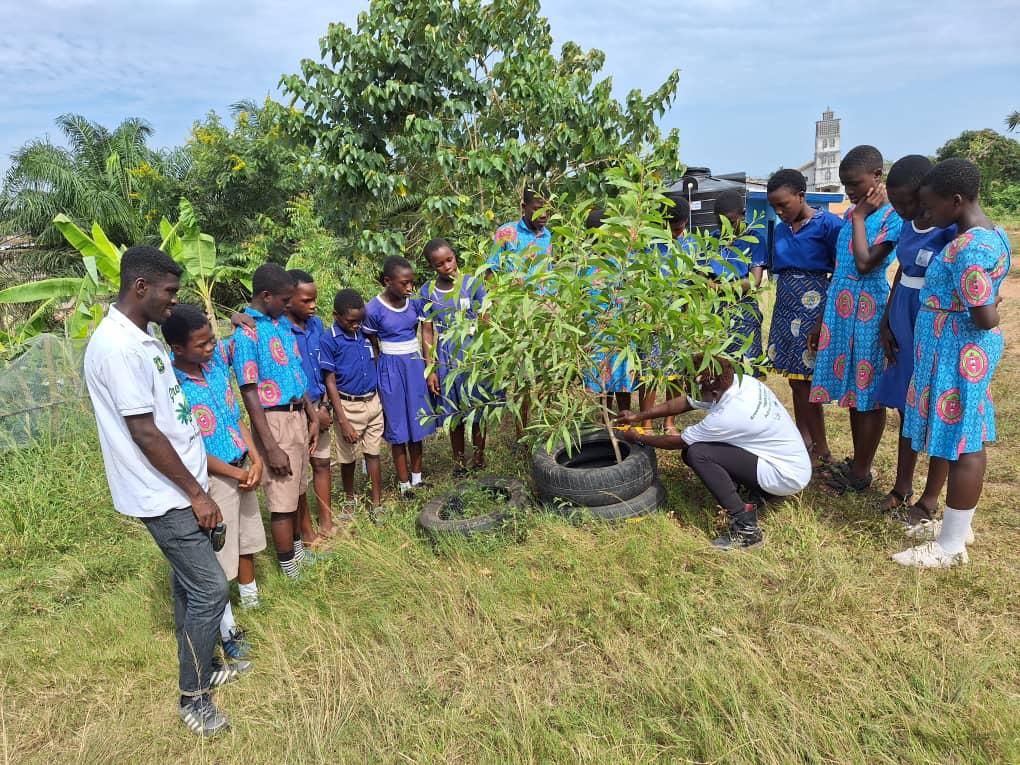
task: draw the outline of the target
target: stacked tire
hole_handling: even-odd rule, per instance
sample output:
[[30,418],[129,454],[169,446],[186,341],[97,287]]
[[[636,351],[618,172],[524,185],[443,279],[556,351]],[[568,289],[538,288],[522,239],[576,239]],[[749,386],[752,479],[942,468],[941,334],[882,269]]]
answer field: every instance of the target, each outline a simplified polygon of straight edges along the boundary
[[609,522],[616,522],[644,516],[662,509],[666,502],[666,490],[657,477],[655,450],[646,446],[618,441],[623,459],[617,464],[609,436],[606,432],[595,432],[583,436],[579,445],[570,452],[562,445],[550,451],[540,446],[533,454],[532,467],[536,493],[544,505],[552,512],[574,518],[590,517]]

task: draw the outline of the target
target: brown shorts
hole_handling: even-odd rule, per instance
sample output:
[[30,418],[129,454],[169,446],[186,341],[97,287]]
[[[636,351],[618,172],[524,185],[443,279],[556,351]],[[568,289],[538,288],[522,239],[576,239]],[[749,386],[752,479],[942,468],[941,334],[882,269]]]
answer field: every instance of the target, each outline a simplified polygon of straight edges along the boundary
[[345,416],[359,437],[358,443],[352,444],[346,441],[341,432],[337,431],[337,449],[340,462],[346,464],[355,463],[359,447],[364,455],[377,456],[380,451],[384,425],[383,412],[379,396],[375,395],[367,401],[351,401],[341,400]]
[[209,474],[209,494],[219,507],[226,527],[226,542],[216,556],[229,582],[238,576],[238,556],[256,553],[266,548],[266,539],[256,491],[240,491],[236,480],[220,476]]
[[332,428],[319,431],[317,445],[315,451],[311,453],[311,457],[315,459],[330,460],[332,455]]
[[266,411],[265,415],[271,435],[290,460],[290,475],[276,475],[270,469],[263,453],[265,464],[262,481],[269,511],[275,513],[289,513],[296,512],[299,498],[306,491],[309,480],[309,470],[310,458],[308,442],[308,423],[304,410],[295,411]]

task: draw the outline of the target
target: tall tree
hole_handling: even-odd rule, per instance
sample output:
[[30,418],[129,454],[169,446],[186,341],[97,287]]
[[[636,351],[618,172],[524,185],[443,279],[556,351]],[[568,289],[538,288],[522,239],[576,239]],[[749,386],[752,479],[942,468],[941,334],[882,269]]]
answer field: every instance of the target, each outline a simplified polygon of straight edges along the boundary
[[359,253],[393,254],[440,233],[454,237],[488,231],[501,219],[516,213],[525,179],[558,192],[600,192],[605,171],[629,151],[643,151],[678,165],[678,137],[675,131],[664,137],[654,122],[672,102],[679,78],[675,70],[649,97],[632,90],[623,105],[613,97],[611,79],[596,80],[606,57],[598,50],[585,51],[570,41],[554,56],[549,22],[540,15],[539,0],[462,0],[373,0],[369,11],[359,14],[356,30],[335,22],[320,41],[321,60],[302,60],[300,74],[285,75],[280,82],[292,99],[287,121],[289,132],[309,150],[303,165],[316,187],[321,211]]
[[145,121],[135,118],[126,119],[112,131],[77,114],[63,114],[56,119],[56,124],[64,135],[69,147],[63,148],[45,139],[31,141],[14,153],[0,193],[0,231],[32,234],[45,246],[60,246],[64,240],[53,225],[53,218],[61,212],[82,227],[98,222],[114,242],[131,245],[141,237],[146,226],[136,198],[136,179],[131,171],[145,162],[160,164],[160,159],[145,145],[153,130]]
[[990,129],[964,131],[957,137],[946,142],[937,152],[937,159],[941,161],[953,157],[961,157],[972,161],[980,168],[982,175],[982,186],[985,191],[991,190],[999,182],[1009,184],[1020,183],[1020,142]]
[[1015,111],[1008,115],[1005,121],[1008,129],[1011,132],[1015,130],[1020,124],[1020,111]]

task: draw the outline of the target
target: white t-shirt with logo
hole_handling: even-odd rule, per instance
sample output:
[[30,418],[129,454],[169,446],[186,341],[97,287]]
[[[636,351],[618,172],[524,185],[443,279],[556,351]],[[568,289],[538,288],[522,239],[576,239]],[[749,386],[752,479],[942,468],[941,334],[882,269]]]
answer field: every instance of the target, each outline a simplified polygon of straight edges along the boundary
[[143,331],[112,305],[90,340],[85,355],[85,378],[97,421],[104,462],[114,506],[122,514],[137,517],[158,517],[170,510],[191,506],[187,495],[151,464],[132,439],[124,417],[152,412],[156,427],[165,435],[185,466],[204,489],[208,486],[206,453],[199,429],[193,418],[162,341]]
[[717,402],[703,402],[688,398],[694,408],[707,410],[706,416],[699,422],[682,431],[682,439],[688,444],[703,442],[720,442],[740,447],[758,457],[757,474],[758,483],[764,491],[779,496],[787,496],[798,493],[806,487],[811,477],[811,462],[802,438],[789,414],[769,388],[753,377],[745,375],[741,378],[735,378],[732,386],[724,392]]

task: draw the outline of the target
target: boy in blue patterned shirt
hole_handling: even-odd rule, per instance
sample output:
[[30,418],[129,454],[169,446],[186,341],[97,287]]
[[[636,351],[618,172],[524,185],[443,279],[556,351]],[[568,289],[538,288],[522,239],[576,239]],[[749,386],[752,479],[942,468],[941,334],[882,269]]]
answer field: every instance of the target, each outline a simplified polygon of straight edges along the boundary
[[[240,417],[240,410],[231,385],[231,370],[226,346],[221,342],[217,342],[208,319],[200,309],[182,304],[176,306],[162,326],[163,336],[173,352],[174,373],[184,393],[194,420],[199,427],[207,454],[209,482],[209,494],[220,507],[226,529],[226,541],[216,555],[228,582],[237,578],[242,608],[258,606],[258,591],[255,579],[254,554],[266,548],[266,540],[255,490],[262,475],[262,462],[255,449],[251,433]],[[243,657],[248,650],[243,631],[238,628],[228,600],[219,626],[224,653],[235,659]]]
[[294,278],[278,265],[269,263],[257,268],[252,279],[253,293],[251,304],[244,311],[255,320],[256,329],[242,326],[235,329],[233,366],[251,422],[255,440],[267,468],[263,480],[267,502],[271,516],[271,532],[281,568],[288,577],[297,577],[297,565],[306,559],[297,518],[299,498],[307,490],[309,455],[316,448],[318,437],[318,416],[307,397],[307,383],[295,337],[283,312],[295,289]]

